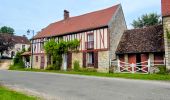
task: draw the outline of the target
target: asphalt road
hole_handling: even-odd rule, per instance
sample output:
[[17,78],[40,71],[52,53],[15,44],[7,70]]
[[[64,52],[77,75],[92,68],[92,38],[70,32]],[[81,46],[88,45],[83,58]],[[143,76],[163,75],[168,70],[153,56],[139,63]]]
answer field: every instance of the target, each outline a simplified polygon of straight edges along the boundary
[[59,100],[170,100],[170,83],[168,82],[151,81],[133,80],[124,79],[110,78],[106,78],[90,77],[86,76],[70,75],[59,74],[47,73],[25,72],[13,71],[0,70],[0,83],[23,90],[28,91],[30,92],[28,93],[37,93],[37,95],[42,96],[46,99]]

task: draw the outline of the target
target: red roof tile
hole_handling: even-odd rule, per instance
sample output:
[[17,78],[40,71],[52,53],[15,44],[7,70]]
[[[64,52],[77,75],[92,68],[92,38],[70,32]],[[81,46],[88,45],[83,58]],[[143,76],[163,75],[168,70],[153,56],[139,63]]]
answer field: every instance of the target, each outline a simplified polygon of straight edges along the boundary
[[169,16],[170,14],[170,0],[162,0],[162,16],[164,17],[165,16]]
[[115,6],[105,9],[93,12],[78,16],[68,18],[67,20],[62,20],[51,24],[45,28],[34,37],[34,38],[38,38],[54,36],[67,34],[76,32],[83,31],[95,28],[104,27],[102,26],[107,26],[112,17],[116,11],[116,9],[117,9],[119,5],[115,5]]

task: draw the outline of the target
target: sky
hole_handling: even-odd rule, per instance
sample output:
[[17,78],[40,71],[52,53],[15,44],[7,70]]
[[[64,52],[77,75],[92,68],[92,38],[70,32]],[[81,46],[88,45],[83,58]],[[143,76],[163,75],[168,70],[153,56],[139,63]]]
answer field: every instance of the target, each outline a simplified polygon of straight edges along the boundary
[[31,39],[32,35],[33,34],[27,35],[26,31],[29,29],[34,30],[36,35],[36,32],[40,31],[51,23],[58,21],[63,19],[63,12],[65,9],[69,11],[70,12],[70,16],[76,16],[94,11],[100,10],[106,8],[113,6],[117,4],[121,4],[122,6],[126,22],[128,29],[132,28],[131,24],[133,20],[138,18],[139,17],[144,14],[150,13],[154,13],[161,14],[161,0],[0,0],[0,27],[5,26],[9,26],[15,29],[15,35],[21,35],[19,36],[25,35]]

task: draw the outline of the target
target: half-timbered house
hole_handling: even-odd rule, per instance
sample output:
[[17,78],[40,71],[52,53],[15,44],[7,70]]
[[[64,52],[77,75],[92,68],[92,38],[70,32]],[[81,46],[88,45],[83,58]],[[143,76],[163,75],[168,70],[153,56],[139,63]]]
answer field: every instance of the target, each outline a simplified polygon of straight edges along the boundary
[[69,13],[66,9],[64,12],[64,19],[60,21],[56,22],[53,23],[48,26],[40,31],[32,40],[33,42],[33,56],[34,60],[33,65],[34,68],[39,68],[43,69],[47,67],[49,60],[43,48],[44,43],[50,39],[55,37],[56,42],[60,39],[67,41],[71,40],[76,39],[80,40],[79,52],[73,53],[75,52],[70,52],[64,56],[63,57],[63,62],[62,69],[66,70],[72,68],[74,60],[75,61],[79,61],[80,65],[81,66],[87,68],[87,67],[99,69],[97,70],[102,71],[107,71],[109,68],[109,60],[112,59],[116,59],[115,52],[120,39],[123,33],[126,29],[126,25],[124,16],[121,5],[120,4],[112,7],[97,11],[78,16],[72,17],[69,16]]

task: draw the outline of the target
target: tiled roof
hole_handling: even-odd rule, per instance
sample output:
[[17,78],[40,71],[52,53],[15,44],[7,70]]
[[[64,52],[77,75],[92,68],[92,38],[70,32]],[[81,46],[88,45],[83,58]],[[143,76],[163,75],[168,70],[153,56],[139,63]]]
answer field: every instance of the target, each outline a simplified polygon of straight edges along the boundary
[[25,52],[20,55],[24,56],[30,56],[31,54],[31,52]]
[[170,16],[170,0],[162,0],[161,4],[162,2],[162,14],[163,18],[165,16]]
[[166,51],[164,49],[164,40],[163,31],[163,27],[162,25],[158,25],[156,26],[151,26],[146,28],[136,29],[129,30],[125,31],[121,39],[117,48],[116,54],[133,53],[141,53],[158,52],[162,52]]
[[12,35],[8,34],[1,34],[0,32],[0,37],[2,37],[7,40],[9,39],[13,41],[16,45],[18,43],[25,44],[30,44],[29,39],[28,41],[27,37],[21,36]]
[[67,18],[69,19],[59,21],[51,24],[45,28],[34,37],[35,38],[47,37],[61,35],[72,33],[76,32],[83,31],[91,29],[96,28],[107,26],[109,22],[113,16],[117,9],[119,5],[115,5],[115,6],[105,9],[93,12],[78,16]]

